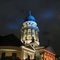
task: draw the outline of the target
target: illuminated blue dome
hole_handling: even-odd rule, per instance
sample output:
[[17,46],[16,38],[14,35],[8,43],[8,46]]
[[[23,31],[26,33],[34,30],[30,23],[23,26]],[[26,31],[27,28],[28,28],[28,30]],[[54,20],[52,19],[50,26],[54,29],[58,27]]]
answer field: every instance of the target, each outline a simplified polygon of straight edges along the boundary
[[35,17],[31,15],[31,11],[30,10],[29,15],[30,16],[26,17],[26,21],[35,21]]
[[27,20],[31,21],[35,21],[35,18],[31,15],[27,17]]

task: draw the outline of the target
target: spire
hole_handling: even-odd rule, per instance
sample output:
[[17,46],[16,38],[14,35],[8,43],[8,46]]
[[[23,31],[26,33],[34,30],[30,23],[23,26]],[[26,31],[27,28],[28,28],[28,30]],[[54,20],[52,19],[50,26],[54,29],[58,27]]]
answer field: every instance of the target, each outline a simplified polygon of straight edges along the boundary
[[29,11],[29,13],[25,20],[26,21],[35,21],[35,17],[31,15],[31,11]]
[[29,16],[31,16],[31,11],[29,11]]

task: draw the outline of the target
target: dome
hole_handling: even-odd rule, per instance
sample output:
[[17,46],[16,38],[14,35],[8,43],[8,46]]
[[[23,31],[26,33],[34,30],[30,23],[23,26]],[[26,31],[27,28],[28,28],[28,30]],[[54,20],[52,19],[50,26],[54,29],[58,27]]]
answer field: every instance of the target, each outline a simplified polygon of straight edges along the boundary
[[30,10],[28,17],[27,16],[25,21],[35,21],[35,17],[31,15],[31,11]]

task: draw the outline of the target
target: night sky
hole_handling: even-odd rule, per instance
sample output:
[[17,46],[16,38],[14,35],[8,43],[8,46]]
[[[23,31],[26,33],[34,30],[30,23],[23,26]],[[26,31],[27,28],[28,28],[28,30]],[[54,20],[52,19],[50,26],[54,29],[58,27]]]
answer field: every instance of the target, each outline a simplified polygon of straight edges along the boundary
[[20,30],[23,22],[24,22],[24,18],[28,15],[28,11],[31,10],[32,11],[32,15],[35,16],[36,20],[37,23],[40,30],[40,34],[39,37],[40,35],[40,40],[42,45],[46,44],[46,46],[49,40],[49,45],[51,45],[54,49],[58,56],[59,55],[60,57],[60,46],[59,48],[60,44],[60,0],[0,0],[0,35],[7,35],[11,33],[12,33],[19,37],[20,31],[19,33],[19,28]]

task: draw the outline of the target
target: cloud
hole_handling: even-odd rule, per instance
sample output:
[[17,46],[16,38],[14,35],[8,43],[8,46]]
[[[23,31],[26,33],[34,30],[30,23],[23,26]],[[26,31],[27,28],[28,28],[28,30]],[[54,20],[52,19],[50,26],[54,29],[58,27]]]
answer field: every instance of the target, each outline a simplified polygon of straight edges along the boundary
[[45,9],[47,10],[42,11],[41,15],[40,13],[41,18],[46,20],[51,19],[55,16],[55,15],[54,11],[50,9]]

